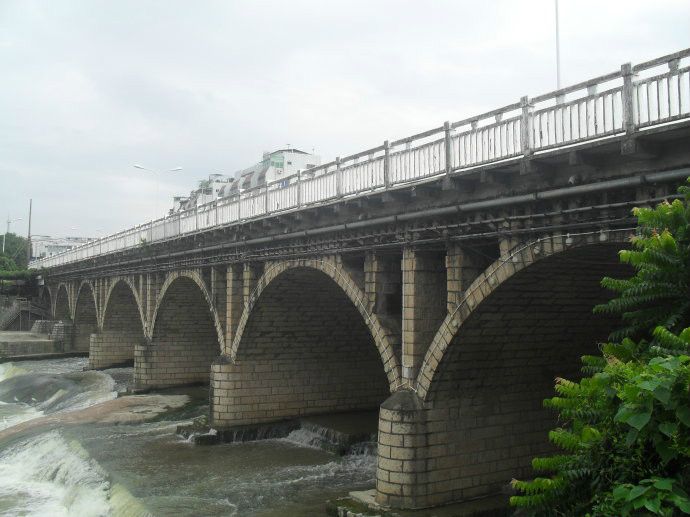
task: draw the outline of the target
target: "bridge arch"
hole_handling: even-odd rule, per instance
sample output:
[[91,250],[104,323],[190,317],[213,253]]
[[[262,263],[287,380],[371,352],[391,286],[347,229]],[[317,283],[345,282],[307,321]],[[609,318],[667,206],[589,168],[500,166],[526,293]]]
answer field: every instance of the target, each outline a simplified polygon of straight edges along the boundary
[[46,312],[46,319],[52,318],[54,308],[53,304],[54,294],[51,289],[49,285],[44,285],[40,291],[40,300],[42,305]]
[[141,298],[135,284],[130,277],[117,277],[112,279],[107,289],[101,317],[102,319],[100,327],[104,329],[113,324],[112,319],[117,313],[118,309],[122,303],[126,303],[128,308],[135,308],[143,333],[146,326],[145,314]]
[[214,380],[243,378],[232,390],[216,389],[213,394],[220,400],[240,400],[244,397],[254,397],[257,402],[255,409],[240,404],[228,405],[231,416],[214,410],[214,420],[233,424],[261,422],[312,414],[375,408],[401,383],[398,360],[386,330],[375,315],[367,310],[364,295],[343,267],[329,260],[301,259],[277,262],[268,266],[259,280],[240,319],[235,336],[229,350],[230,364],[214,366]]
[[620,276],[626,274],[627,266],[621,265],[617,256],[623,242],[629,241],[630,231],[547,237],[518,247],[508,256],[499,259],[473,282],[455,311],[446,318],[428,350],[416,381],[416,391],[421,403],[429,444],[434,444],[434,453],[443,458],[418,475],[430,481],[427,497],[436,504],[501,493],[512,478],[532,477],[531,458],[552,451],[546,433],[556,425],[556,414],[543,407],[543,399],[552,396],[555,376],[576,379],[581,375],[580,356],[597,352],[597,343],[605,340],[616,324],[616,319],[591,313],[593,306],[608,299],[610,294],[599,285],[602,276]]
[[75,351],[89,352],[90,335],[98,330],[98,325],[99,313],[93,284],[89,281],[82,281],[79,286],[76,294],[73,313],[72,342],[72,346]]
[[57,285],[55,292],[55,296],[52,300],[53,306],[51,311],[54,319],[64,321],[72,321],[72,306],[67,285],[64,282]]
[[139,389],[165,387],[185,384],[208,383],[212,361],[220,354],[224,346],[223,328],[209,292],[200,274],[192,270],[184,270],[169,273],[162,285],[157,298],[156,306],[150,321],[150,332],[145,343],[135,345],[135,384]]
[[145,319],[139,294],[132,280],[128,277],[116,277],[109,283],[101,315],[100,332],[91,336],[90,344],[89,363],[90,368],[98,369],[133,363],[135,345],[143,341],[145,337]]

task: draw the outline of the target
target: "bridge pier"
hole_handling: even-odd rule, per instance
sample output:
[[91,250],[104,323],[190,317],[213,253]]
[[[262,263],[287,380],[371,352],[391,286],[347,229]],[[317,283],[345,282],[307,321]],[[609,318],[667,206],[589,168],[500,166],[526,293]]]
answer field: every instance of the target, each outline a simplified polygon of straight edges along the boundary
[[89,346],[89,368],[94,369],[104,369],[113,367],[133,364],[135,347],[143,338],[140,331],[128,330],[113,331],[115,330],[107,330],[91,334]]
[[211,366],[219,351],[218,329],[209,308],[209,301],[200,288],[198,275],[183,273],[175,273],[168,276],[161,289],[161,300],[155,311],[154,324],[152,336],[136,344],[134,350],[135,380],[135,388],[139,390],[209,382]]
[[402,377],[409,386],[413,383],[428,347],[447,311],[447,278],[444,251],[431,251],[407,247],[403,250],[402,265],[403,297],[402,306]]

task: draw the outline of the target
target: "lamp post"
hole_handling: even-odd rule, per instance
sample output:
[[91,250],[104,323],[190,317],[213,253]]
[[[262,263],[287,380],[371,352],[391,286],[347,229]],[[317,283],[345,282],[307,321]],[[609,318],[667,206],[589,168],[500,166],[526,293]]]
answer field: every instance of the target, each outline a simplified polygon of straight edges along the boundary
[[[155,208],[155,212],[154,216],[151,220],[155,220],[158,209],[159,185],[159,177],[160,171],[150,169],[134,163],[133,167],[140,170],[150,172],[154,174],[156,178],[156,185],[155,204],[154,202]],[[176,172],[182,170],[182,167],[178,167],[162,172]]]
[[559,9],[558,0],[555,0],[555,18],[556,40],[556,65],[557,85],[557,89],[561,89],[561,78],[560,55],[560,42],[559,13]]
[[22,218],[12,219],[11,220],[8,214],[7,222],[6,231],[3,235],[2,253],[4,254],[5,252],[5,246],[7,235],[10,231],[10,227],[11,223],[15,222],[22,221]]

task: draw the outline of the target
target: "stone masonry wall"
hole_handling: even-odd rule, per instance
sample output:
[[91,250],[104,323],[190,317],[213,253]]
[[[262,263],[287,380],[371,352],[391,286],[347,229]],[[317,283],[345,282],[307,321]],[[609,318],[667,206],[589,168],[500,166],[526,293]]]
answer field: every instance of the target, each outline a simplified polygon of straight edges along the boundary
[[144,341],[144,333],[138,306],[130,287],[124,282],[119,282],[113,289],[105,309],[103,331],[96,334],[92,334],[90,340],[89,367],[97,369],[133,362],[135,345]]
[[371,335],[360,314],[336,283],[320,271],[299,268],[290,270],[277,277],[263,292],[252,312],[242,335],[234,364],[231,360],[218,361],[213,365],[212,382],[212,416],[214,425],[225,426],[274,421],[309,414],[315,414],[377,407],[389,394],[388,383],[380,357]]
[[95,300],[91,288],[84,285],[80,292],[76,303],[72,337],[72,345],[71,349],[75,351],[88,352],[90,345],[90,337],[97,329],[97,314]]
[[597,342],[605,339],[617,323],[592,314],[593,305],[605,300],[609,295],[598,286],[602,276],[624,274],[617,262],[614,248],[599,250],[577,250],[562,257],[553,257],[534,264],[505,282],[486,298],[460,327],[436,373],[427,400],[414,418],[424,422],[423,431],[395,424],[402,416],[381,410],[379,437],[378,501],[386,506],[423,507],[470,499],[502,492],[512,478],[530,478],[532,458],[551,450],[546,434],[555,424],[555,414],[542,406],[543,399],[552,396],[555,376],[575,379],[580,376],[580,356],[597,352]]
[[137,343],[134,350],[135,368],[135,386],[139,389],[158,388],[179,385],[208,382],[212,362],[220,353],[218,338],[209,306],[200,289],[195,282],[185,277],[180,277],[170,285],[159,308],[153,331],[153,338],[150,342]]

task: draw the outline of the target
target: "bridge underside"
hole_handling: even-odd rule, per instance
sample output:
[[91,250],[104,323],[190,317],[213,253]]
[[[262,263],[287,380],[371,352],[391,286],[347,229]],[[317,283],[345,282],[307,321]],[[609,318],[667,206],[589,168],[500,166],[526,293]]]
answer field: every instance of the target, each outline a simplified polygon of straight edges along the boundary
[[104,312],[103,329],[90,337],[89,366],[94,369],[133,364],[134,360],[134,352],[136,345],[144,342],[145,337],[137,302],[131,287],[124,282],[120,281],[115,284]]
[[552,396],[555,377],[577,380],[580,376],[581,356],[597,353],[597,347],[616,326],[616,320],[592,314],[592,306],[609,298],[598,284],[603,276],[624,276],[630,272],[617,262],[617,244],[575,250],[543,260],[518,273],[489,295],[460,326],[437,369],[426,401],[409,401],[417,396],[408,391],[407,399],[394,399],[383,405],[380,424],[383,448],[378,471],[379,502],[392,506],[423,507],[505,493],[512,478],[532,478],[531,458],[553,451],[547,440],[547,432],[556,426],[555,414],[543,407],[542,400]]
[[210,376],[211,364],[220,352],[215,326],[207,302],[197,284],[188,278],[182,277],[173,281],[160,304],[155,320],[151,339],[136,344],[134,351],[135,371],[135,388],[141,389],[163,388],[177,385],[208,384]]
[[215,362],[213,369],[213,423],[221,426],[250,424],[273,421],[307,415],[376,408],[390,393],[382,362],[373,338],[360,313],[336,283],[323,272],[298,267],[283,273],[262,292],[241,334],[237,336],[235,357]]

